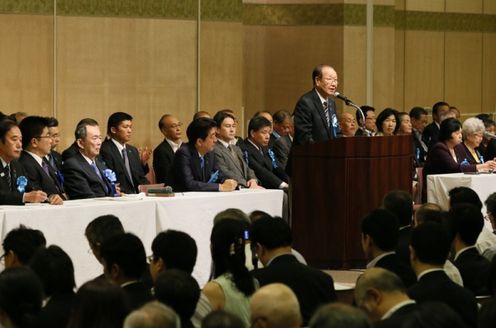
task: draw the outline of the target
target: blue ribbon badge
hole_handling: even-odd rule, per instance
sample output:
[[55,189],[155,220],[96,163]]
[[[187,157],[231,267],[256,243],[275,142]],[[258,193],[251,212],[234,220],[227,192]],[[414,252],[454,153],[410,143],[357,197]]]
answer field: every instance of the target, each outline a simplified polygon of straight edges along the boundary
[[219,177],[219,170],[216,170],[216,171],[212,173],[208,181],[208,183],[213,183],[217,182],[217,181]]
[[468,160],[467,159],[466,157],[461,163],[460,165],[463,166],[468,166],[469,164]]
[[275,154],[274,154],[273,150],[269,148],[268,151],[268,153],[271,159],[272,165],[274,169],[278,167]]
[[19,176],[16,181],[17,186],[17,190],[22,193],[25,192],[25,188],[26,188],[28,181],[26,177],[24,176]]
[[109,169],[104,169],[103,172],[108,181],[111,183],[112,191],[112,195],[115,197],[117,193],[116,192],[115,181],[116,183],[116,173]]

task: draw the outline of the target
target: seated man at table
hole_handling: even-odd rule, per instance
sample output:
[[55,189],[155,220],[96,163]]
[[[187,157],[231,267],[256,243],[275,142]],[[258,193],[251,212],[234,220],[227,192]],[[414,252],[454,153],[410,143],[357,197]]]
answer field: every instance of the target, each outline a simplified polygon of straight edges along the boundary
[[46,246],[46,239],[41,231],[33,229],[21,225],[18,227],[8,232],[3,241],[2,245],[4,253],[3,258],[5,268],[28,265],[31,259],[37,251],[37,250]]
[[92,119],[85,119],[77,126],[75,134],[76,136],[76,143],[79,149],[78,153],[71,157],[64,162],[62,170],[64,177],[64,183],[66,192],[70,199],[80,199],[110,196],[120,196],[120,191],[118,186],[113,186],[112,183],[115,182],[115,173],[112,172],[99,157],[100,149],[102,143],[100,129],[97,122]]
[[405,286],[409,287],[417,281],[414,273],[408,263],[402,261],[400,257],[396,254],[395,250],[397,246],[399,233],[399,227],[397,219],[392,213],[385,209],[375,209],[362,220],[361,227],[361,238],[362,248],[369,262],[366,268],[379,267],[389,270],[399,276]]
[[217,142],[214,149],[215,159],[221,173],[224,177],[234,179],[242,188],[259,188],[255,174],[245,161],[241,149],[235,144],[236,126],[234,116],[224,111],[221,111],[215,114],[214,119],[217,125]]
[[161,132],[164,136],[164,140],[153,150],[153,167],[157,183],[164,183],[168,186],[171,182],[171,170],[175,152],[178,150],[182,143],[181,137],[182,129],[181,130],[182,123],[174,116],[167,114],[161,117],[158,125]]
[[46,193],[40,190],[26,191],[32,189],[26,176],[23,166],[17,161],[21,154],[22,148],[22,135],[20,130],[16,123],[8,119],[0,120],[0,159],[2,166],[0,172],[0,205],[22,205],[25,203],[40,203],[49,200]]
[[262,186],[269,189],[287,189],[289,178],[284,170],[280,165],[271,149],[266,148],[268,147],[272,125],[270,121],[264,117],[259,116],[251,119],[249,123],[248,130],[249,136],[246,140],[243,147],[245,159],[248,163],[249,167],[254,171]]
[[261,219],[253,223],[250,232],[250,236],[252,247],[255,247],[257,255],[259,259],[265,267],[252,271],[253,275],[259,282],[261,286],[278,282],[286,285],[292,289],[298,299],[303,321],[303,325],[307,325],[310,318],[316,309],[321,305],[336,300],[333,280],[331,276],[321,271],[300,263],[292,253],[291,250],[292,239],[291,230],[287,222],[280,218],[275,217],[271,219]]
[[54,117],[47,117],[48,131],[52,139],[52,143],[51,150],[47,158],[49,162],[56,171],[56,172],[61,170],[62,162],[62,156],[56,149],[59,144],[60,140],[59,121]]
[[176,153],[173,162],[173,187],[175,191],[233,191],[237,186],[237,182],[232,179],[224,179],[217,166],[213,150],[216,142],[216,123],[212,119],[206,118],[199,118],[190,123],[187,130],[188,143],[182,145]]
[[107,125],[107,134],[109,137],[101,144],[101,155],[107,166],[116,173],[117,183],[119,183],[121,192],[128,194],[135,194],[139,192],[138,185],[150,184],[145,175],[149,170],[147,163],[142,163],[138,150],[133,146],[129,144],[132,132],[132,116],[126,113],[121,112],[117,112],[110,115]]
[[64,189],[57,176],[54,168],[51,166],[46,157],[50,153],[51,149],[52,140],[47,127],[48,123],[47,119],[39,116],[29,116],[23,119],[19,127],[23,137],[22,143],[23,149],[19,161],[23,166],[31,186],[35,190],[41,190],[45,192],[52,204],[62,204],[65,198]]

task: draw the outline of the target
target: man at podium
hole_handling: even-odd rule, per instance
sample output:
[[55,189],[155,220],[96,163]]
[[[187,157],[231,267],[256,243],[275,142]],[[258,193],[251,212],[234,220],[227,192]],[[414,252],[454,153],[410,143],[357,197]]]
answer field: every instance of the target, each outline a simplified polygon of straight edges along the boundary
[[306,144],[330,140],[338,137],[340,131],[338,119],[336,112],[336,105],[334,101],[331,97],[336,91],[338,84],[338,77],[336,72],[330,65],[319,65],[312,71],[313,89],[302,96],[298,101],[295,107],[294,114],[295,137],[294,142],[295,145]]

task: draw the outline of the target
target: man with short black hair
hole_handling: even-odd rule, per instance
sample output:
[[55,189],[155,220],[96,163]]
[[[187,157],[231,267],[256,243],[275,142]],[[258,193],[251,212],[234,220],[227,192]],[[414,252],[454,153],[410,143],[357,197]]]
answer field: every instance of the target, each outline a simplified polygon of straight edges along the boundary
[[423,140],[426,145],[430,148],[438,141],[438,137],[440,129],[440,125],[443,118],[449,111],[449,104],[443,101],[441,101],[434,104],[432,108],[432,112],[433,122],[426,126],[423,132]]
[[115,235],[122,234],[125,232],[122,224],[118,217],[111,215],[103,215],[96,218],[89,223],[86,227],[85,232],[85,236],[94,255],[98,262],[102,263],[100,252],[101,246],[105,240]]
[[153,150],[153,166],[155,174],[156,183],[164,183],[168,185],[171,184],[172,179],[171,172],[175,152],[177,151],[182,144],[181,135],[182,131],[181,129],[182,123],[175,117],[169,114],[164,114],[159,121],[158,126],[161,132],[164,136],[164,140]]
[[396,273],[407,287],[415,283],[416,279],[414,273],[407,263],[404,263],[395,252],[397,245],[399,233],[399,226],[396,217],[389,211],[385,209],[376,209],[371,212],[362,220],[361,227],[361,241],[363,250],[369,262],[366,268],[380,267]]
[[43,234],[40,230],[35,230],[21,225],[18,227],[8,232],[3,241],[2,245],[4,253],[2,256],[5,264],[5,268],[27,265],[38,249],[46,246],[46,240]]
[[122,287],[127,296],[131,309],[136,309],[152,299],[150,292],[140,280],[147,266],[146,261],[146,255],[144,247],[140,239],[136,236],[130,233],[118,234],[105,240],[101,246],[100,253],[106,277]]
[[62,156],[56,149],[60,141],[60,137],[59,124],[58,120],[54,117],[47,117],[47,125],[52,141],[51,152],[47,156],[48,161],[57,172],[61,171],[62,163]]
[[101,146],[101,155],[106,164],[111,170],[115,172],[117,181],[120,185],[121,192],[128,194],[135,194],[139,192],[139,185],[150,184],[145,175],[148,171],[148,165],[146,161],[142,162],[139,151],[133,146],[129,144],[132,133],[132,116],[123,112],[115,112],[108,117],[107,130],[107,135],[110,137],[104,141]]
[[172,174],[173,178],[173,187],[175,191],[231,191],[235,190],[237,186],[237,182],[232,179],[225,179],[222,175],[218,168],[213,150],[216,142],[216,124],[214,120],[207,118],[199,118],[190,123],[187,129],[188,143],[182,145],[176,153],[174,157]]
[[259,281],[261,286],[278,282],[286,285],[292,289],[298,299],[303,320],[303,325],[307,324],[314,311],[321,305],[336,300],[336,296],[332,277],[319,270],[310,267],[300,263],[291,252],[292,237],[290,228],[287,222],[278,217],[270,219],[261,219],[253,223],[251,228],[250,235],[252,247],[255,247],[259,259],[264,266],[264,268],[253,271],[253,276]]
[[60,182],[55,170],[46,157],[50,154],[52,142],[52,138],[49,132],[47,119],[39,116],[29,116],[23,119],[19,127],[23,137],[22,145],[23,149],[19,161],[23,166],[31,186],[35,190],[42,190],[48,195],[48,199],[51,204],[61,205],[66,197],[63,186]]
[[375,108],[371,106],[365,105],[361,105],[361,109],[365,118],[365,131],[363,130],[362,123],[362,118],[359,111],[356,111],[355,116],[359,126],[356,132],[355,136],[374,136],[377,132],[377,130]]

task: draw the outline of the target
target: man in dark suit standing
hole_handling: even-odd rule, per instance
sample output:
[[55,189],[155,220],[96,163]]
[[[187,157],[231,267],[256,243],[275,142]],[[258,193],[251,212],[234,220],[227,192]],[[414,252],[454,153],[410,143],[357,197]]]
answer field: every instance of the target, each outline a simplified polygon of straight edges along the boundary
[[254,277],[258,280],[261,286],[267,285],[273,283],[281,283],[287,285],[295,294],[298,299],[303,320],[303,326],[307,325],[309,320],[316,309],[321,305],[336,300],[336,296],[332,277],[321,271],[305,265],[299,262],[291,252],[292,234],[289,226],[282,218],[265,218],[254,222],[251,228],[250,235],[251,243],[255,250],[259,260],[263,263],[264,268],[252,271]]
[[427,125],[423,131],[422,136],[423,141],[427,145],[429,149],[436,143],[438,142],[440,127],[441,122],[446,114],[449,112],[449,104],[445,102],[441,101],[433,105],[432,112],[433,122]]
[[295,107],[294,114],[295,136],[294,145],[306,144],[330,140],[336,138],[340,133],[338,120],[336,112],[336,105],[333,99],[329,97],[334,95],[338,85],[338,77],[336,71],[331,67],[327,65],[319,65],[312,71],[312,77],[314,89],[303,95],[298,101]]
[[22,149],[22,135],[20,130],[16,123],[8,119],[2,119],[0,122],[0,160],[2,165],[0,173],[0,204],[5,205],[22,205],[25,203],[37,203],[44,202],[48,200],[47,194],[40,190],[35,190],[27,192],[30,188],[22,165],[16,160],[20,157]]
[[45,192],[52,201],[53,204],[62,204],[64,199],[66,199],[62,185],[57,177],[55,169],[50,164],[46,156],[51,152],[52,138],[47,127],[48,121],[46,118],[37,116],[29,116],[22,120],[19,126],[23,137],[22,143],[24,149],[21,154],[19,161],[23,166],[31,186],[34,190],[41,190]]
[[57,172],[61,170],[62,164],[62,155],[56,150],[60,140],[59,121],[54,117],[47,117],[48,131],[52,139],[52,144],[50,153],[46,156],[49,162],[52,166]]
[[237,186],[237,182],[232,179],[224,179],[221,174],[217,166],[213,150],[217,141],[216,134],[216,123],[212,119],[206,118],[199,118],[190,123],[187,130],[188,143],[182,145],[176,153],[174,157],[172,173],[173,181],[173,187],[175,191],[233,191]]
[[450,249],[451,239],[450,234],[444,226],[437,222],[425,222],[413,229],[411,241],[410,252],[411,264],[415,271],[419,281],[407,290],[410,297],[420,303],[431,301],[437,301],[445,303],[463,318],[468,327],[477,327],[477,306],[475,297],[469,290],[458,285],[449,278],[443,269],[444,264],[447,258]]
[[132,116],[126,113],[121,112],[117,112],[110,115],[107,125],[107,134],[109,137],[102,143],[101,150],[101,156],[107,166],[115,172],[117,181],[120,185],[121,192],[128,194],[134,194],[139,192],[139,185],[150,184],[145,175],[148,170],[148,166],[146,162],[142,163],[140,154],[136,148],[129,144],[132,133]]
[[161,132],[164,136],[164,140],[153,150],[153,167],[157,183],[171,184],[171,170],[175,152],[178,150],[182,143],[181,136],[181,128],[182,124],[176,117],[166,114],[161,117],[158,125]]
[[278,137],[273,144],[272,148],[281,166],[285,169],[287,164],[293,141],[294,133],[294,128],[293,119],[290,113],[284,110],[280,110],[273,114],[274,124],[274,130],[272,135],[277,135]]
[[425,128],[427,124],[427,117],[428,113],[424,108],[420,107],[414,107],[410,110],[409,115],[411,120],[413,133],[414,143],[414,163],[416,167],[423,166],[428,152],[428,148],[423,139],[422,135]]
[[236,144],[236,126],[234,116],[224,111],[219,111],[213,118],[217,125],[217,142],[214,149],[214,152],[217,164],[221,173],[224,177],[233,179],[237,181],[238,185],[244,188],[259,188],[256,175],[248,165],[243,157],[241,149]]
[[64,176],[64,183],[65,189],[70,199],[79,199],[121,195],[119,186],[115,186],[115,194],[111,182],[113,180],[112,173],[102,161],[99,157],[100,149],[102,143],[100,130],[97,122],[92,119],[85,119],[77,126],[75,134],[76,136],[76,143],[79,149],[78,153],[64,161],[62,172]]

